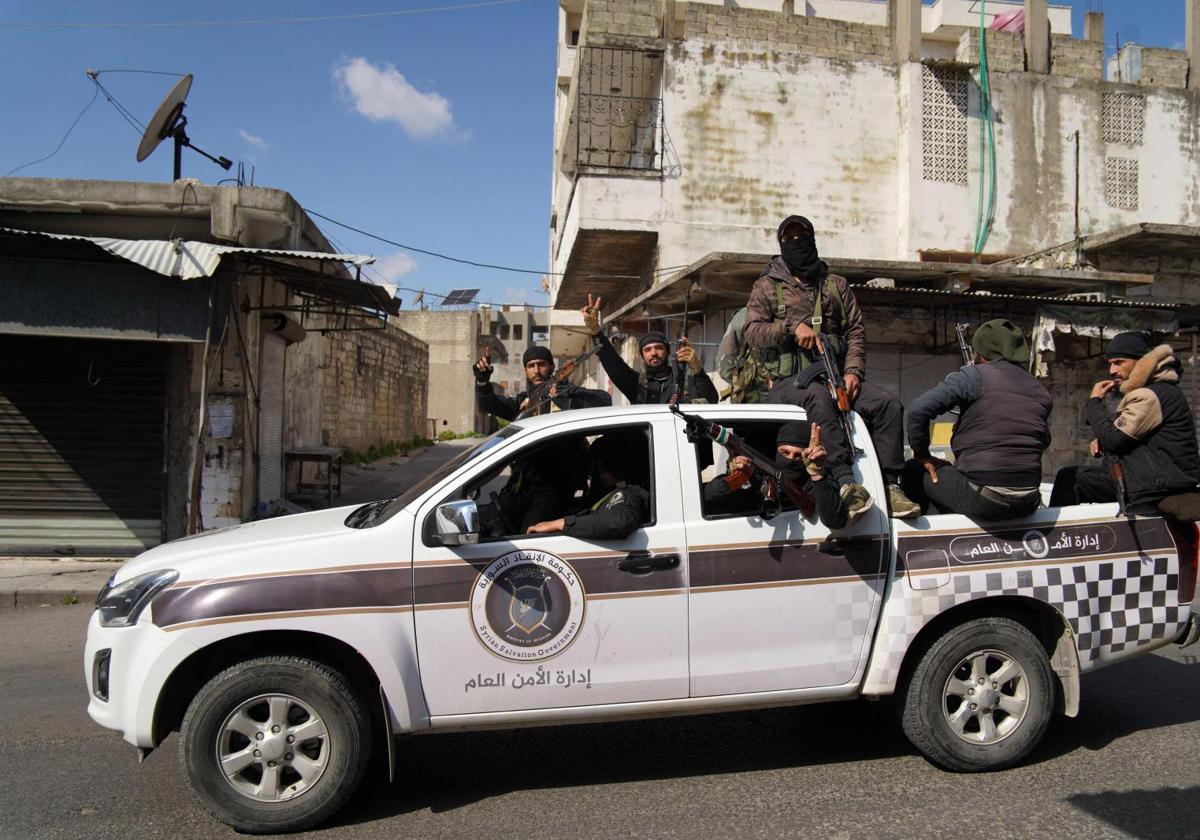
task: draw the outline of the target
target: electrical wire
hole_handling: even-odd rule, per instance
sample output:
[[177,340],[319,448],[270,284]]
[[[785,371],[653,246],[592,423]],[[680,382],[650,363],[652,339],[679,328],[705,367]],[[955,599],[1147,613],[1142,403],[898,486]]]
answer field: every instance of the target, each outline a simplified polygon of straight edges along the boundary
[[519,3],[523,0],[479,0],[479,2],[461,3],[451,5],[353,14],[284,18],[254,19],[240,19],[217,21],[133,22],[68,22],[60,23],[38,22],[0,22],[0,28],[117,29],[178,28],[241,26],[254,26],[287,24],[323,23],[374,19],[431,13],[466,10]]
[[75,118],[72,122],[54,150],[48,155],[21,165],[7,172],[6,177],[13,175],[21,170],[53,158],[63,147],[74,129],[87,111],[92,107],[99,93],[99,89],[97,86],[93,92],[93,96]]
[[[337,220],[306,207],[305,212],[337,226],[383,243],[409,251],[456,263],[487,269],[534,275],[565,276],[566,272],[556,272],[544,270],[520,268],[496,264],[484,263],[457,257],[409,245],[372,233]],[[641,279],[642,275],[614,274],[583,275],[593,279],[607,278],[612,279]],[[687,267],[687,264],[654,269],[650,274],[659,274]]]
[[[980,7],[979,47],[980,51],[980,151],[981,159],[979,192],[977,206],[976,234],[973,249],[976,260],[982,254],[992,229],[996,199],[996,162],[994,124],[994,114],[992,106],[986,41],[985,0],[981,0]],[[984,190],[984,171],[983,164],[985,157],[988,165],[988,194],[985,213]]]

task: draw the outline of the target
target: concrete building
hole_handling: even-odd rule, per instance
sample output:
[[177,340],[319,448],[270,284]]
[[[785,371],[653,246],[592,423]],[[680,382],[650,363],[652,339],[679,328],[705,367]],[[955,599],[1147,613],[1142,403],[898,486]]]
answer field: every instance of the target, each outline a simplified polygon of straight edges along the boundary
[[546,307],[535,307],[524,304],[502,304],[495,307],[480,307],[487,322],[485,330],[505,347],[506,361],[494,364],[495,370],[492,378],[508,395],[517,393],[525,388],[526,382],[522,358],[525,351],[533,345],[548,345],[549,325]]
[[445,430],[461,433],[490,431],[490,420],[475,408],[474,379],[471,368],[486,346],[490,347],[494,364],[503,365],[507,360],[506,345],[489,335],[488,310],[481,308],[464,310],[402,310],[395,319],[399,327],[423,341],[428,346],[427,411],[427,433],[432,437]]
[[1072,36],[1069,8],[1035,0],[986,3],[985,25],[1010,11],[1024,11],[1023,32],[986,31],[987,77],[980,71],[980,4],[971,0],[885,0],[561,0],[549,253],[553,323],[570,324],[588,292],[604,294],[607,322],[618,331],[637,333],[652,325],[678,335],[685,294],[693,317],[686,330],[709,362],[725,326],[772,253],[778,221],[794,212],[812,218],[823,258],[852,281],[868,316],[869,376],[909,400],[957,365],[953,325],[1006,314],[1041,337],[1043,371],[1059,405],[1049,469],[1076,456],[1083,444],[1081,389],[1097,375],[1098,337],[1124,325],[1178,331],[1182,302],[1196,302],[1200,251],[1200,0],[1187,0],[1188,51],[1143,51],[1138,79],[1104,80],[1102,16],[1089,14],[1083,39]]
[[0,553],[123,554],[201,530],[241,523],[287,492],[286,452],[312,446],[361,448],[410,438],[424,430],[427,353],[424,344],[386,322],[398,307],[387,289],[357,280],[357,267],[370,259],[337,254],[293,197],[278,189],[206,186],[194,181],[144,183],[0,178]]

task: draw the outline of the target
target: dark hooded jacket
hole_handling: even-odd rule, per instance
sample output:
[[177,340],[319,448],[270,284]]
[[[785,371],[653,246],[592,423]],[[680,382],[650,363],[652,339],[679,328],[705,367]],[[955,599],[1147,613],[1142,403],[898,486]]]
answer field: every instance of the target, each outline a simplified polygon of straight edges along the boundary
[[1191,411],[1179,386],[1181,366],[1169,345],[1162,344],[1138,360],[1130,376],[1120,386],[1121,400],[1115,417],[1110,417],[1099,398],[1090,398],[1087,404],[1087,419],[1104,453],[1117,457],[1123,466],[1127,500],[1130,505],[1152,504],[1170,495],[1194,491],[1200,482],[1200,458]]
[[[745,340],[753,347],[784,352],[799,352],[794,339],[795,327],[801,323],[812,324],[818,284],[807,280],[799,281],[793,276],[781,256],[775,256],[752,287],[748,301],[745,328]],[[842,363],[844,370],[861,375],[865,374],[865,331],[861,311],[846,279],[839,275],[830,273],[821,281],[822,317],[821,332],[838,335],[845,341],[845,357]],[[778,318],[780,298],[776,285],[781,286],[784,317]]]

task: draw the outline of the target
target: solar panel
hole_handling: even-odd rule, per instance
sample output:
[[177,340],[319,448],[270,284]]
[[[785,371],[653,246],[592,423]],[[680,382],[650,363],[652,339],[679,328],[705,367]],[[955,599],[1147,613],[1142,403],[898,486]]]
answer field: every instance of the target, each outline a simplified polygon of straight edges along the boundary
[[478,287],[471,289],[455,289],[450,291],[441,303],[445,306],[463,305],[471,303],[480,290]]

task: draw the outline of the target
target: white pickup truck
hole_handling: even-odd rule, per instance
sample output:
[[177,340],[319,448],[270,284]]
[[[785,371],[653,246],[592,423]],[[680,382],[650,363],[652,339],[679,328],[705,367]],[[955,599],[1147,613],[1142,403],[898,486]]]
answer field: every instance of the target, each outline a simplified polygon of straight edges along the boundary
[[[1055,713],[1076,714],[1082,673],[1169,644],[1195,642],[1200,626],[1191,608],[1197,577],[1197,528],[1158,517],[1119,517],[1115,504],[1043,509],[1024,520],[989,525],[951,514],[894,522],[877,506],[852,526],[835,532],[788,509],[764,521],[757,511],[708,510],[701,483],[719,472],[724,451],[687,442],[682,421],[662,405],[558,412],[508,425],[390,501],[250,523],[156,547],[123,566],[101,594],[87,634],[85,667],[92,717],[146,753],[179,729],[182,765],[194,793],[218,820],[251,832],[294,831],[326,819],[346,802],[362,779],[372,752],[396,766],[396,736],[811,703],[862,697],[894,697],[904,731],[925,757],[950,771],[990,770],[1018,762],[1038,743]],[[616,428],[632,434],[632,457],[643,459],[653,504],[647,521],[624,540],[601,542],[554,533],[480,539],[475,509],[506,484],[514,460],[545,446],[578,445]],[[689,406],[769,452],[779,425],[804,413],[788,406]],[[856,416],[857,476],[877,500],[887,496],[863,421]]]

